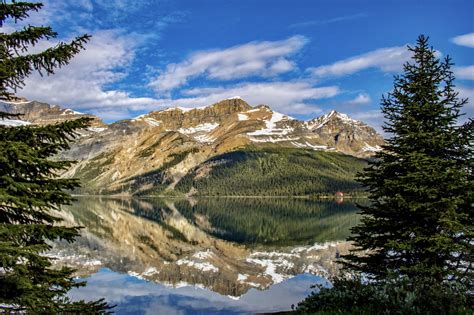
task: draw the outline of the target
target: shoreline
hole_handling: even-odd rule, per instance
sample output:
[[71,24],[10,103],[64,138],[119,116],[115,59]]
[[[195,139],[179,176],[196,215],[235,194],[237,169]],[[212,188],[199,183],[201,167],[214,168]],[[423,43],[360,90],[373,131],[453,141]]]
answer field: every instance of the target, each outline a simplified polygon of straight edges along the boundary
[[286,196],[256,195],[252,196],[246,195],[218,195],[220,196],[212,195],[194,195],[188,196],[184,195],[180,196],[166,195],[143,195],[139,196],[131,195],[123,195],[119,194],[115,195],[84,194],[83,194],[71,194],[72,197],[91,197],[106,198],[110,198],[145,199],[153,198],[182,199],[217,198],[242,199],[294,199],[317,200],[324,200],[333,199],[337,200],[350,199],[367,199],[369,195],[347,195],[343,197],[336,197],[333,195],[312,196],[306,195],[301,196],[297,195],[293,196],[290,195]]

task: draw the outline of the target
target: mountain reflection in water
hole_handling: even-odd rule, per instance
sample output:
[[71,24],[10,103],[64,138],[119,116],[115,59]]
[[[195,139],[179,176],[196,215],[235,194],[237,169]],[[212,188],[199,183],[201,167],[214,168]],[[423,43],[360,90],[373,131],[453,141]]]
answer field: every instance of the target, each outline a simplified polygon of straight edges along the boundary
[[78,197],[75,203],[63,211],[62,215],[68,224],[85,226],[80,238],[74,244],[56,243],[49,255],[57,258],[57,265],[67,264],[77,269],[78,277],[88,277],[88,287],[78,289],[71,293],[74,298],[94,298],[101,296],[118,305],[116,312],[144,314],[147,307],[152,307],[153,314],[188,313],[241,313],[260,311],[285,310],[308,294],[312,285],[336,273],[339,267],[334,261],[336,254],[348,252],[349,244],[343,241],[359,219],[355,205],[349,202],[338,204],[333,201],[312,201],[303,199],[235,198],[212,198],[195,200],[167,199],[129,199]]

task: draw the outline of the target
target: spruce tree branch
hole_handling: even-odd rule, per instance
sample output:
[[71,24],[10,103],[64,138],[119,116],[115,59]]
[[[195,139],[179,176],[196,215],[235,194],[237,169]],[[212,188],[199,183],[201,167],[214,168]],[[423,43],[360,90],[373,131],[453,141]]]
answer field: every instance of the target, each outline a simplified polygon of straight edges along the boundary
[[38,43],[38,41],[43,39],[48,40],[56,37],[57,33],[53,31],[51,27],[37,27],[29,25],[25,27],[20,31],[16,31],[10,34],[0,33],[0,45],[3,47],[7,47],[15,51],[18,56],[20,52],[26,52],[29,45],[34,46]]
[[32,11],[38,12],[43,6],[42,2],[41,3],[17,2],[13,0],[12,3],[7,4],[6,0],[1,0],[0,7],[0,27],[6,19],[10,18],[14,19],[14,22],[21,21],[30,16],[27,12]]
[[67,65],[72,58],[83,49],[85,44],[92,36],[86,34],[76,38],[68,44],[62,42],[55,46],[37,54],[19,56],[11,58],[0,59],[0,97],[7,99],[11,98],[12,93],[7,91],[9,87],[15,91],[19,88],[23,87],[25,78],[30,75],[33,71],[37,71],[41,75],[48,74],[53,74],[55,69]]

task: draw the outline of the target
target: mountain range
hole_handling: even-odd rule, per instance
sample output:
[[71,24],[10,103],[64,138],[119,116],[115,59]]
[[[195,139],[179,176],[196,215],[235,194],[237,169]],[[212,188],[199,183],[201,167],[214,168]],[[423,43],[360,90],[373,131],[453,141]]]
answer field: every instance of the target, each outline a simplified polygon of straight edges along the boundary
[[[249,195],[252,190],[264,195],[304,195],[342,190],[350,191],[359,189],[354,180],[354,174],[365,166],[365,160],[381,149],[384,140],[373,128],[344,114],[334,111],[307,121],[301,121],[275,111],[266,105],[251,106],[239,97],[233,97],[205,107],[191,108],[176,107],[152,112],[134,118],[106,124],[96,116],[36,101],[20,100],[13,102],[0,101],[0,111],[23,114],[19,119],[2,120],[0,124],[16,126],[31,124],[44,125],[87,116],[93,119],[90,127],[80,132],[80,137],[68,151],[62,153],[60,158],[76,160],[76,164],[62,175],[66,177],[79,177],[84,185],[77,193],[90,194],[118,194],[125,195],[148,194]],[[219,189],[209,189],[218,183]],[[269,189],[276,185],[282,189]]]

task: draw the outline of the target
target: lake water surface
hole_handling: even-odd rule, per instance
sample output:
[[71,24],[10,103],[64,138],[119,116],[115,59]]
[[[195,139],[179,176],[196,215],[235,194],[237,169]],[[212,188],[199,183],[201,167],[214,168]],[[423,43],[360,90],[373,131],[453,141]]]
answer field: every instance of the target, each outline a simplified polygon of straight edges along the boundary
[[49,254],[57,258],[57,264],[67,264],[77,269],[78,276],[87,280],[88,286],[71,291],[71,298],[89,300],[103,297],[112,304],[118,304],[114,311],[118,314],[237,314],[288,310],[312,291],[311,286],[318,283],[326,283],[325,279],[337,273],[339,267],[333,258],[348,251],[349,244],[344,241],[359,218],[355,204],[351,202],[315,201],[300,199],[241,198],[214,198],[193,200],[167,199],[127,199],[88,197],[78,197],[76,203],[66,209],[62,214],[68,224],[84,226],[81,237],[73,244],[57,243]]

